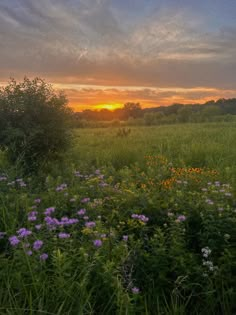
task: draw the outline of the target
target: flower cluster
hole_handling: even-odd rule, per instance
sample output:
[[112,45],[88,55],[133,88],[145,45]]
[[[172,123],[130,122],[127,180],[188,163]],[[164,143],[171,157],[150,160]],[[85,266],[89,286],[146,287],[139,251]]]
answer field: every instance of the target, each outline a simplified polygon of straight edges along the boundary
[[142,214],[138,215],[140,214],[133,214],[130,216],[134,219],[140,220],[141,221],[145,223],[149,221],[149,218]]

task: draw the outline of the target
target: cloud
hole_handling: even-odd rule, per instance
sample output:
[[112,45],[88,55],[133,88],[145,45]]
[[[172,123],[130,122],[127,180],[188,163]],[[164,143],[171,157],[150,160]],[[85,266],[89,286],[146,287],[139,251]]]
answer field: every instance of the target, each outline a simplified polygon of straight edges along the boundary
[[[63,85],[65,92],[70,100],[70,104],[75,110],[79,111],[87,108],[94,109],[100,106],[107,105],[118,105],[121,107],[127,102],[139,102],[144,107],[150,107],[170,105],[174,103],[182,103],[186,104],[191,103],[202,103],[212,99],[216,100],[223,97],[232,98],[236,96],[236,90],[215,89],[209,88],[148,88],[132,87],[109,88],[97,86],[97,87],[92,86],[84,87],[74,86],[69,84],[66,87]],[[63,86],[59,84],[55,86],[59,89]]]
[[[42,0],[38,1],[28,0],[13,0],[0,3],[0,38],[1,42],[0,59],[0,81],[6,81],[10,76],[20,79],[25,75],[32,76],[41,76],[53,83],[64,84],[78,84],[113,87],[118,86],[149,88],[184,88],[189,91],[197,87],[212,88],[222,91],[236,90],[235,76],[236,70],[236,29],[235,20],[231,19],[236,6],[228,7],[217,0],[212,17],[205,11],[209,6],[209,1],[204,2],[204,6],[192,1],[183,1],[183,5],[171,0],[163,0],[158,2],[151,0],[138,0],[132,8],[132,1],[96,0]],[[122,91],[125,99],[129,95],[127,88]],[[185,96],[182,92],[183,97],[190,98],[189,92]],[[166,95],[172,100],[173,95]],[[150,95],[146,98],[152,102]],[[224,22],[220,17],[224,15]]]

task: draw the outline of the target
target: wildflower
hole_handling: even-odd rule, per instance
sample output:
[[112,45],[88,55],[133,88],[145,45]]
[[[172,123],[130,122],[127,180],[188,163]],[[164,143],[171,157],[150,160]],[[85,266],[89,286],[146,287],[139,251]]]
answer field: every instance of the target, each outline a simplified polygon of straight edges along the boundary
[[80,216],[85,214],[86,213],[86,209],[81,209],[77,212],[78,216],[79,214]]
[[96,175],[100,175],[100,170],[98,168],[95,172]]
[[36,221],[37,220],[37,216],[35,216],[39,213],[37,211],[33,211],[29,213],[28,216],[28,221]]
[[67,217],[62,217],[60,223],[59,221],[59,225],[63,225],[64,226],[74,224],[79,222],[79,220],[75,218],[68,219],[70,218]]
[[135,214],[133,214],[130,216],[134,219],[137,219],[145,223],[149,221],[149,218],[144,215],[140,214],[142,215]]
[[232,194],[228,192],[226,192],[225,195],[226,196],[230,197],[231,195],[232,197]]
[[20,241],[17,236],[11,236],[9,239],[11,245],[14,246],[16,246],[19,242],[20,244]]
[[6,181],[7,179],[7,177],[5,176],[0,176],[0,181]]
[[44,253],[39,256],[41,257],[39,257],[41,261],[44,261],[48,259],[48,254],[46,253]]
[[102,245],[102,241],[98,239],[96,240],[94,240],[93,243],[95,247],[101,247]]
[[128,240],[128,235],[123,235],[123,241],[127,242]]
[[90,198],[83,198],[81,201],[81,203],[88,203],[90,200]]
[[59,185],[57,188],[56,186],[56,191],[59,192],[65,190],[67,188],[67,184],[63,184]]
[[136,287],[133,287],[131,290],[133,294],[138,294],[140,291],[140,289]]
[[212,200],[208,199],[206,199],[206,203],[209,205],[213,205],[214,203]]
[[13,182],[8,182],[7,186],[8,185],[9,186],[13,186],[15,183],[15,181],[11,181]]
[[101,234],[100,237],[102,238],[106,238],[107,235],[105,234]]
[[88,221],[90,222],[86,222],[85,225],[86,227],[91,228],[96,226],[96,223],[92,221]]
[[71,198],[70,201],[71,202],[75,202],[77,200],[75,198]]
[[34,253],[30,250],[25,253],[29,256],[30,256]]
[[103,181],[99,183],[100,188],[101,187],[105,187],[109,185],[105,182]]
[[55,227],[55,226],[60,224],[59,221],[55,218],[49,217],[51,216],[46,216],[45,219],[44,219],[47,225],[48,226],[52,228]]
[[208,191],[207,190],[207,188],[202,188],[201,190],[204,192]]
[[83,218],[84,220],[88,220],[90,218],[88,216],[84,216]]
[[179,215],[177,218],[178,223],[179,222],[182,222],[186,220],[186,216],[182,215]]
[[0,239],[3,239],[6,234],[6,232],[0,232]]
[[39,250],[43,245],[43,241],[39,240],[36,240],[33,245],[33,249],[35,250]]
[[38,230],[40,230],[42,226],[41,224],[37,224],[39,225],[35,225],[35,228]]
[[34,200],[34,203],[38,204],[42,201],[40,200],[42,199],[38,198]]
[[61,232],[61,233],[58,234],[58,237],[62,239],[69,238],[70,238],[70,234]]
[[28,236],[32,234],[32,232],[31,231],[26,229],[27,228],[22,228],[17,231],[19,237],[23,238]]
[[48,209],[47,207],[44,213],[45,215],[49,216],[55,211],[55,207],[49,207]]
[[208,247],[204,247],[206,248],[202,248],[201,252],[202,252],[204,258],[208,258],[208,257],[211,253],[211,249]]

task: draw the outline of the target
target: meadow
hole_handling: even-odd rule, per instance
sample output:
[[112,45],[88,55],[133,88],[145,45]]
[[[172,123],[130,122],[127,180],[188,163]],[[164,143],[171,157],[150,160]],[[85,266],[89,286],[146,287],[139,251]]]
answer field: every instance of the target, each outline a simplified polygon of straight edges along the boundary
[[0,314],[64,314],[115,314],[119,315],[152,314],[230,315],[236,313],[235,275],[236,259],[236,205],[235,201],[236,185],[236,123],[198,123],[143,127],[73,129],[73,146],[63,154],[60,161],[50,162],[35,176],[23,176],[5,160],[3,152],[0,159]]

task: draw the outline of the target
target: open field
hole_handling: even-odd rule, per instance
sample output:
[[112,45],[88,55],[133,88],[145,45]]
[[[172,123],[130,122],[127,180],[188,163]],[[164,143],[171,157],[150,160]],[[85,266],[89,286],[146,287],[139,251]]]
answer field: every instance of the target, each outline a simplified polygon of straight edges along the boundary
[[235,198],[236,176],[236,124],[218,123],[131,128],[129,134],[124,136],[119,128],[87,129],[73,129],[73,145],[60,162],[50,162],[46,169],[35,176],[20,178],[1,156],[0,170],[0,314],[17,315],[33,314],[70,315],[122,314],[168,315],[230,315],[236,312],[235,297],[235,265],[236,207]]
[[106,165],[112,165],[116,168],[121,168],[137,162],[141,166],[145,166],[145,155],[163,155],[176,166],[181,167],[206,167],[218,170],[225,179],[232,181],[236,184],[236,124],[223,123],[219,124],[212,123],[208,124],[195,124],[169,125],[157,127],[130,127],[131,133],[125,137],[117,136],[119,128],[87,129],[76,129],[75,136],[74,146],[69,158],[75,163],[86,161],[90,165],[95,165],[100,167]]

